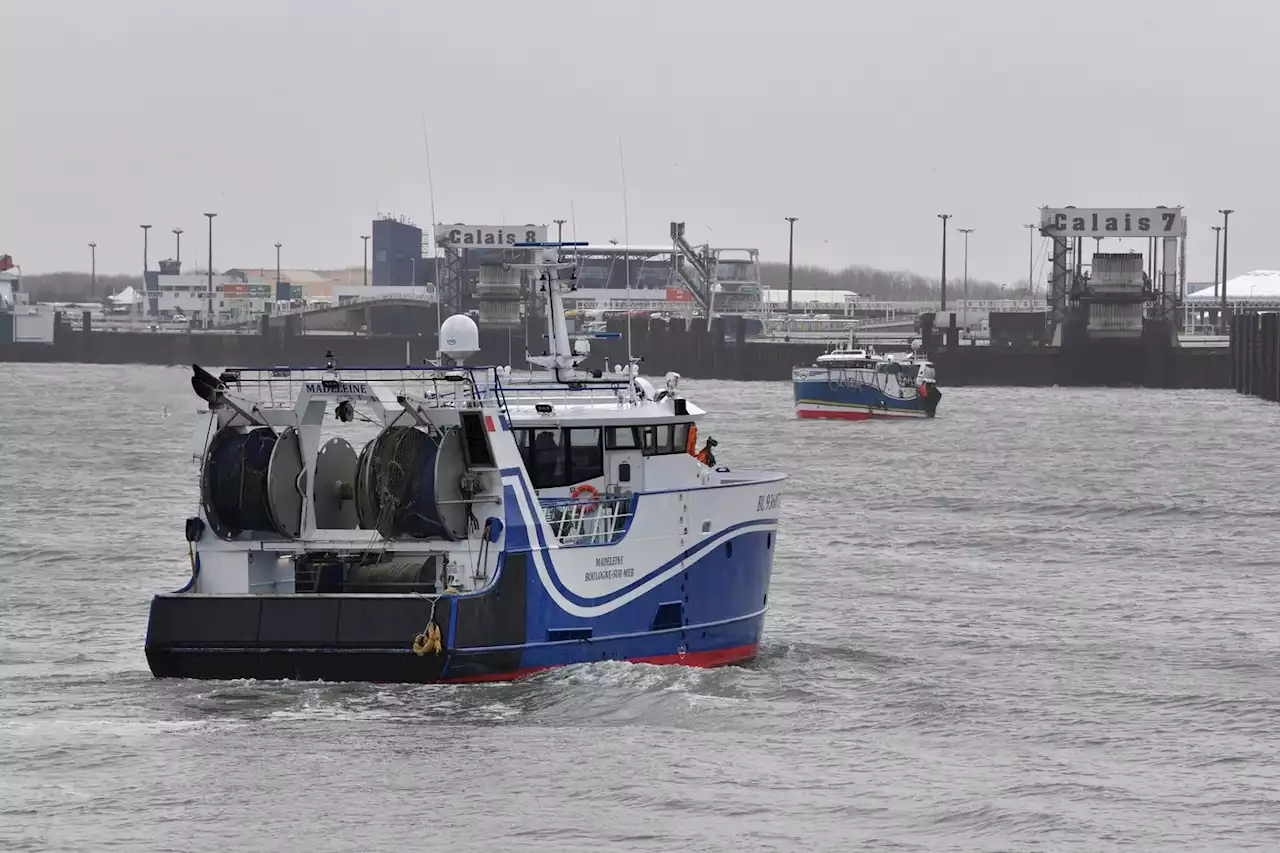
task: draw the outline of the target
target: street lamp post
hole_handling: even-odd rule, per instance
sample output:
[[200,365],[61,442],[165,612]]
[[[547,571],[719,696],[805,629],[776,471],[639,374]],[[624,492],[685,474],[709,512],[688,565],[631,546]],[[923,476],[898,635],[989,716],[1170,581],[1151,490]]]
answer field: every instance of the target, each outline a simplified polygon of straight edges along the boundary
[[364,250],[363,271],[363,285],[368,288],[368,242],[371,238],[368,234],[360,237],[362,238]]
[[968,279],[968,253],[969,235],[976,229],[970,228],[958,229],[960,233],[964,234],[964,264],[962,326],[967,327],[967,310],[969,298]]
[[91,242],[87,244],[91,250],[91,297],[96,296],[96,242]]
[[1219,288],[1220,258],[1221,238],[1222,226],[1211,226],[1211,230],[1215,231],[1215,251],[1214,286],[1213,295],[1215,299],[1219,298]]
[[552,221],[554,221],[558,227],[557,242],[563,242],[563,226],[567,220],[563,219],[556,219]]
[[1222,229],[1222,265],[1220,306],[1221,322],[1221,333],[1226,334],[1227,326],[1227,288],[1228,278],[1227,274],[1228,264],[1229,215],[1235,211],[1231,209],[1218,209],[1224,218]]
[[[147,284],[146,280],[149,267],[148,256],[148,241],[149,229],[153,226],[146,224],[140,226],[144,232],[144,270],[142,291],[145,295],[147,288]],[[138,312],[138,294],[136,294],[131,306],[131,316],[136,320]]]
[[946,267],[947,253],[946,249],[947,239],[947,222],[952,215],[950,214],[937,214],[938,218],[942,220],[942,253],[941,276],[941,311],[946,312]]
[[174,228],[171,232],[175,234],[176,240],[176,257],[175,259],[178,265],[179,273],[181,270],[181,235],[183,232],[183,228]]
[[794,224],[798,219],[798,217],[784,217],[789,224],[789,245],[788,268],[787,305],[787,316],[788,330],[790,327],[790,320],[793,304],[793,280],[794,258]]
[[281,274],[281,251],[282,243],[276,242],[274,245],[276,249],[277,260],[276,271],[276,282],[274,298],[278,300],[280,296]]
[[1028,284],[1028,292],[1029,296],[1034,296],[1034,242],[1035,230],[1037,226],[1036,222],[1024,225],[1028,229],[1029,237]]
[[212,247],[213,221],[217,214],[207,212],[203,214],[208,218],[208,249],[207,272],[207,308],[205,314],[205,329],[211,328],[213,324],[213,312],[214,308],[213,297]]

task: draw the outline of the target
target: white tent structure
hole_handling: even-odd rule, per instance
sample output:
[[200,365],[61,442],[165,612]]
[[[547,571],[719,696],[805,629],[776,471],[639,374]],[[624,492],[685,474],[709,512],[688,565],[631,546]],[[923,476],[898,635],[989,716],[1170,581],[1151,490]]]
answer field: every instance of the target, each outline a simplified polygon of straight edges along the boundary
[[144,301],[143,295],[137,292],[132,286],[128,286],[118,293],[109,295],[106,299],[108,304],[107,313],[117,315],[132,312],[135,306],[141,306]]
[[[1228,306],[1233,309],[1273,309],[1280,308],[1280,270],[1256,270],[1229,279],[1226,283],[1226,294]],[[1196,291],[1188,295],[1184,301],[1187,307],[1205,310],[1221,306],[1221,294],[1215,297],[1214,288],[1210,286]]]
[[111,295],[107,297],[110,302],[116,306],[126,307],[143,301],[142,296],[136,292],[132,286],[128,286],[123,290],[116,294]]

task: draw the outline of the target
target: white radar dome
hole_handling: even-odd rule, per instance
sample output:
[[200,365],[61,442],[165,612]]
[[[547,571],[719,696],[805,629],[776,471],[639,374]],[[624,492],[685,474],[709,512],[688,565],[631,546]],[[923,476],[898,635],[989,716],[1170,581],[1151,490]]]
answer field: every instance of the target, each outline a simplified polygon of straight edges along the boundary
[[480,351],[478,328],[476,324],[469,316],[462,314],[455,314],[444,321],[440,329],[440,352],[459,363]]

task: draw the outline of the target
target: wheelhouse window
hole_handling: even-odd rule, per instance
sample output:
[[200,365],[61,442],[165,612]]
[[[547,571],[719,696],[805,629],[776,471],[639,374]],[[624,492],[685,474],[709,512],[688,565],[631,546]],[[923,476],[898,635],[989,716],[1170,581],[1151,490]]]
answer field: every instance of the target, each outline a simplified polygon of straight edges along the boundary
[[656,450],[654,429],[651,427],[640,427],[639,430],[641,438],[641,445],[645,456],[655,455]]
[[687,423],[680,423],[673,426],[673,453],[685,452],[688,448],[688,442],[691,424]]
[[529,429],[513,429],[512,432],[513,437],[525,468],[531,472],[533,467],[532,461],[531,444],[533,431]]
[[601,430],[597,428],[570,428],[563,431],[567,438],[568,466],[568,483],[578,483],[583,481],[602,477],[604,473],[603,454],[601,443]]
[[641,446],[635,427],[627,426],[625,427],[606,427],[605,432],[605,445],[607,449],[618,450],[636,449]]
[[567,485],[565,459],[565,451],[560,441],[560,429],[537,429],[533,430],[531,454],[532,464],[529,469],[534,488],[552,488]]
[[662,424],[651,428],[655,433],[655,454],[661,455],[673,453],[672,430],[671,424]]
[[643,450],[646,456],[683,453],[687,450],[688,435],[692,424],[686,422],[674,424],[665,424],[638,428],[641,434]]
[[518,428],[513,430],[513,436],[535,489],[563,487],[603,476],[603,450],[601,444],[601,429],[594,428]]
[[673,424],[613,426],[607,427],[513,428],[513,437],[534,487],[538,489],[563,487],[604,476],[604,450],[641,450],[645,456],[678,454],[686,452],[692,424],[687,422]]

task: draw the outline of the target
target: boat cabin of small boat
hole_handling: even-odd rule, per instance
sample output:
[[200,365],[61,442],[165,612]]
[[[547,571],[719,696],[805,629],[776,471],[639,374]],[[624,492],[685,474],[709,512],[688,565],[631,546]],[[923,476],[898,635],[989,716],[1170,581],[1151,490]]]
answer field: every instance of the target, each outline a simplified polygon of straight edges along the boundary
[[792,374],[796,412],[800,418],[857,420],[888,417],[907,418],[929,418],[935,415],[941,393],[937,388],[935,366],[926,358],[922,358],[914,348],[910,353],[877,354],[872,350],[853,347],[852,336],[848,345],[816,357],[813,367],[796,367]]

